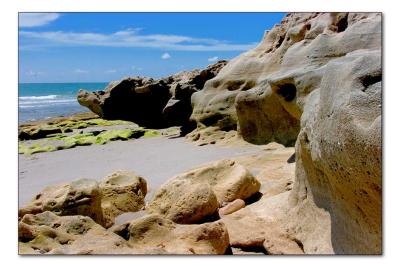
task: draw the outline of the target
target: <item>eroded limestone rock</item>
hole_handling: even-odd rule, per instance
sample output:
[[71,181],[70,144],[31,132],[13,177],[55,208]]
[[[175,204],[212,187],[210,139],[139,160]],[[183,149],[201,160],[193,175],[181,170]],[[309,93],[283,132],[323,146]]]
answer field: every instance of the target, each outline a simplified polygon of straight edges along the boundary
[[180,225],[159,215],[149,215],[127,223],[114,230],[114,232],[124,237],[128,242],[129,246],[136,250],[149,249],[159,249],[160,253],[169,254],[224,254],[229,245],[229,238],[227,230],[223,222],[216,222],[193,225]]
[[159,189],[155,194],[147,209],[150,212],[162,214],[175,221],[181,223],[192,223],[200,220],[215,213],[223,202],[230,202],[236,199],[246,199],[256,193],[260,188],[260,183],[246,168],[232,160],[221,160],[179,175],[172,178]]
[[90,217],[96,222],[105,227],[110,227],[114,222],[115,217],[123,213],[138,211],[144,207],[144,199],[147,192],[147,185],[145,179],[132,173],[123,171],[119,171],[108,176],[99,183],[95,180],[87,179],[80,179],[67,184],[47,186],[43,191],[36,195],[32,201],[26,206],[19,209],[19,215],[21,218],[26,214],[37,214],[46,211],[50,211],[60,216],[73,215],[81,215]]
[[18,224],[19,238],[19,253],[22,254],[124,254],[133,252],[128,246],[127,242],[121,237],[111,232],[109,232],[101,226],[97,224],[89,217],[77,215],[78,216],[58,216],[51,212],[47,211],[35,215],[31,214],[25,215]]

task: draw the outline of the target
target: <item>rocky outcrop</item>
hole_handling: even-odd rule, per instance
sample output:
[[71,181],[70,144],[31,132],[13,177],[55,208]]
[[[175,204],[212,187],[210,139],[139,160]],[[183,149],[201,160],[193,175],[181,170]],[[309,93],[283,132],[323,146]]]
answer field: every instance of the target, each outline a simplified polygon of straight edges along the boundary
[[177,224],[159,215],[149,215],[125,224],[114,230],[114,232],[124,237],[128,242],[129,246],[136,250],[153,249],[158,250],[158,254],[224,254],[229,246],[229,238],[227,230],[223,222],[217,222],[207,223],[196,225],[183,225]]
[[18,249],[20,254],[137,254],[224,254],[229,245],[229,237],[225,225],[221,222],[206,223],[199,225],[180,225],[161,217],[153,215],[129,222],[115,229],[114,232],[108,231],[88,217],[79,215],[71,216],[58,216],[51,212],[47,211],[36,215],[30,214],[25,215],[18,224]]
[[300,118],[309,94],[320,86],[321,79],[326,73],[326,63],[356,50],[369,49],[380,49],[380,15],[375,13],[364,14],[346,13],[291,13],[284,18],[282,22],[266,32],[260,44],[255,48],[230,61],[216,77],[206,82],[203,90],[192,95],[193,113],[191,117],[201,126],[217,126],[222,130],[236,128],[244,139],[252,143],[259,144],[275,141],[287,145],[294,145],[300,129]]
[[364,253],[380,254],[382,247],[382,209],[382,188],[381,179],[382,175],[381,106],[382,101],[381,62],[381,50],[373,51],[359,51],[348,54],[344,57],[330,62],[326,65],[326,73],[321,81],[320,88],[312,93],[304,109],[301,124],[301,129],[296,146],[296,154],[298,158],[296,169],[297,183],[291,200],[293,205],[302,205],[306,198],[314,201],[316,206],[329,212],[331,219],[331,237],[332,247],[335,253],[355,254]]
[[105,119],[119,119],[132,121],[142,126],[153,128],[159,128],[167,126],[184,126],[185,129],[190,126],[189,119],[192,110],[190,98],[193,93],[202,89],[206,81],[214,77],[222,67],[226,65],[227,61],[220,61],[202,70],[194,70],[190,72],[181,72],[177,74],[156,80],[149,78],[138,77],[126,78],[120,81],[110,83],[104,91],[88,92],[84,90],[80,90],[77,97],[79,103]]
[[190,171],[172,178],[159,189],[155,194],[147,209],[149,212],[160,214],[173,221],[179,223],[193,223],[204,220],[216,213],[218,208],[225,202],[230,202],[239,199],[247,199],[259,191],[260,187],[260,183],[246,168],[232,160],[221,160]]
[[[197,122],[200,135],[207,132],[203,127],[216,128],[223,132],[235,128],[245,141],[257,144],[268,143],[274,141],[286,145],[296,144],[296,179],[291,192],[281,193],[264,202],[272,211],[264,210],[266,217],[274,217],[280,224],[283,232],[289,233],[290,238],[300,244],[305,253],[329,253],[378,254],[382,252],[381,213],[381,92],[381,13],[290,13],[277,25],[267,32],[258,46],[230,61],[216,77],[206,82],[203,90],[192,94],[193,113],[191,118]],[[193,134],[189,138],[199,140],[205,138]],[[277,206],[286,213],[273,213]],[[241,213],[246,208],[234,213]]]
[[50,211],[57,215],[63,216],[70,215],[81,215],[90,217],[99,224],[105,227],[109,227],[113,225],[115,217],[123,213],[138,211],[144,207],[144,199],[147,192],[147,185],[144,179],[132,173],[126,172],[117,172],[105,178],[99,183],[97,181],[89,179],[82,179],[74,181],[68,184],[56,185],[47,186],[43,191],[36,195],[32,201],[26,206],[19,209],[19,218],[27,214],[37,214],[46,211]]

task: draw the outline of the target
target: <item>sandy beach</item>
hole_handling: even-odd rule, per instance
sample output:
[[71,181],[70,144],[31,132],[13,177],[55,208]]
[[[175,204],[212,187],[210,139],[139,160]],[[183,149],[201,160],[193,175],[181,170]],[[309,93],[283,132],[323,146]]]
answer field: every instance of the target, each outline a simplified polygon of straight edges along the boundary
[[101,179],[117,170],[126,170],[133,171],[142,176],[147,180],[149,191],[147,198],[151,197],[155,190],[168,179],[187,170],[211,161],[240,156],[259,150],[257,146],[223,147],[210,145],[206,146],[197,146],[188,142],[184,138],[166,137],[154,137],[124,141],[116,141],[103,145],[83,146],[65,150],[35,154],[28,156],[19,154],[19,207],[27,204],[33,196],[49,185],[69,182],[81,178]]

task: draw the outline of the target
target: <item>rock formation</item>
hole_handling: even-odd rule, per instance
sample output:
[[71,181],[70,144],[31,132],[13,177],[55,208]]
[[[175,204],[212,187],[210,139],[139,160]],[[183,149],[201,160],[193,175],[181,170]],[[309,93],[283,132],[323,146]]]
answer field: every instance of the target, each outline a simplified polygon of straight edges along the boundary
[[237,129],[242,138],[252,143],[261,144],[274,141],[286,145],[293,145],[296,141],[296,180],[291,194],[280,197],[287,214],[282,217],[286,228],[302,245],[305,253],[381,253],[381,79],[381,13],[290,13],[279,24],[266,32],[260,45],[230,61],[216,77],[206,82],[203,90],[192,94],[193,112],[191,118],[199,124],[197,132],[201,134],[205,127],[214,127],[220,131]]
[[105,119],[116,119],[132,121],[142,126],[153,128],[159,128],[167,126],[182,126],[186,128],[190,127],[189,118],[192,111],[191,102],[191,94],[202,89],[206,81],[214,77],[222,67],[226,65],[227,61],[220,61],[210,65],[204,70],[195,70],[188,72],[181,72],[177,74],[156,80],[149,78],[138,77],[126,78],[120,81],[110,83],[104,91],[88,92],[84,90],[80,90],[77,97],[79,103]]
[[114,230],[114,232],[124,237],[128,242],[131,247],[138,250],[142,250],[152,248],[159,250],[158,254],[224,254],[229,246],[229,238],[227,230],[223,222],[216,222],[193,225],[183,225],[177,224],[159,215],[149,215],[127,223]]
[[19,223],[18,227],[19,237],[19,253],[22,254],[123,254],[132,253],[132,251],[128,246],[123,238],[113,233],[108,231],[98,224],[97,224],[89,217],[77,215],[78,216],[58,216],[52,212],[47,211],[36,215],[30,214],[25,215]]
[[144,179],[132,173],[126,172],[116,172],[105,178],[99,183],[97,181],[89,179],[80,179],[67,184],[47,186],[43,191],[36,195],[32,201],[25,207],[19,209],[19,216],[22,217],[26,214],[37,214],[46,211],[50,211],[57,215],[63,216],[70,215],[81,215],[90,217],[99,224],[105,227],[109,227],[113,225],[115,217],[123,213],[137,211],[144,207],[144,201],[147,191],[147,185]]
[[147,216],[122,225],[113,231],[108,231],[88,217],[79,215],[71,216],[58,216],[51,212],[47,211],[36,215],[28,214],[23,217],[18,225],[19,239],[19,254],[26,254],[224,254],[229,246],[229,235],[223,222],[215,222],[198,225],[178,225],[169,220],[156,215]]
[[246,168],[232,160],[221,160],[204,166],[182,174],[172,178],[158,190],[147,208],[149,212],[161,214],[173,221],[179,223],[194,223],[204,219],[215,214],[218,208],[222,206],[224,202],[230,202],[239,199],[247,199],[259,191],[260,187],[260,183]]
[[[264,151],[258,154],[235,159],[218,161],[173,177],[158,190],[145,210],[148,214],[141,218],[115,227],[109,244],[111,253],[116,245],[133,253],[223,254],[228,252],[243,253],[250,251],[268,254],[382,254],[382,161],[381,121],[382,103],[381,37],[381,13],[291,13],[264,35],[258,46],[232,60],[219,71],[225,63],[218,63],[209,67],[210,75],[199,72],[183,73],[160,80],[129,78],[109,85],[105,91],[93,93],[79,92],[79,102],[104,118],[132,120],[145,126],[188,125],[190,112],[189,97],[194,108],[190,118],[197,123],[197,129],[187,136],[202,145],[225,139],[231,140],[240,137],[251,143],[258,144]],[[84,180],[68,185],[47,188],[27,207],[20,210],[20,240],[27,251],[53,251],[43,244],[52,244],[64,253],[86,250],[65,247],[64,233],[54,233],[53,220],[82,220],[82,217],[59,217],[43,211],[52,211],[59,215],[79,214],[89,216],[99,223],[106,225],[103,215],[109,216],[109,221],[119,214],[127,211],[126,203],[138,203],[134,210],[141,209],[146,187],[130,185],[133,180],[120,173],[99,186],[93,181]],[[86,222],[71,228],[82,229]],[[95,240],[93,253],[97,253],[97,244]],[[61,229],[70,229],[69,222]],[[99,234],[106,230],[96,227]],[[46,227],[39,227],[43,220]]]

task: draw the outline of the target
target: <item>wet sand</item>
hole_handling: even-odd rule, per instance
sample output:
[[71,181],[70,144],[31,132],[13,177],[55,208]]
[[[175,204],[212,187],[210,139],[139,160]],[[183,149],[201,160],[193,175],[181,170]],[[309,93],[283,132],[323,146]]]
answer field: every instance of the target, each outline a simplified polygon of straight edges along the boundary
[[197,146],[187,141],[183,138],[155,137],[151,138],[134,139],[127,141],[116,141],[103,145],[94,145],[58,151],[34,154],[30,156],[19,154],[19,206],[25,205],[31,198],[48,185],[69,182],[79,178],[90,178],[99,180],[117,170],[127,170],[132,171],[144,177],[148,184],[149,192],[146,198],[149,199],[157,188],[170,178],[185,171],[211,161],[245,155],[260,150],[257,146],[224,147],[213,145]]

